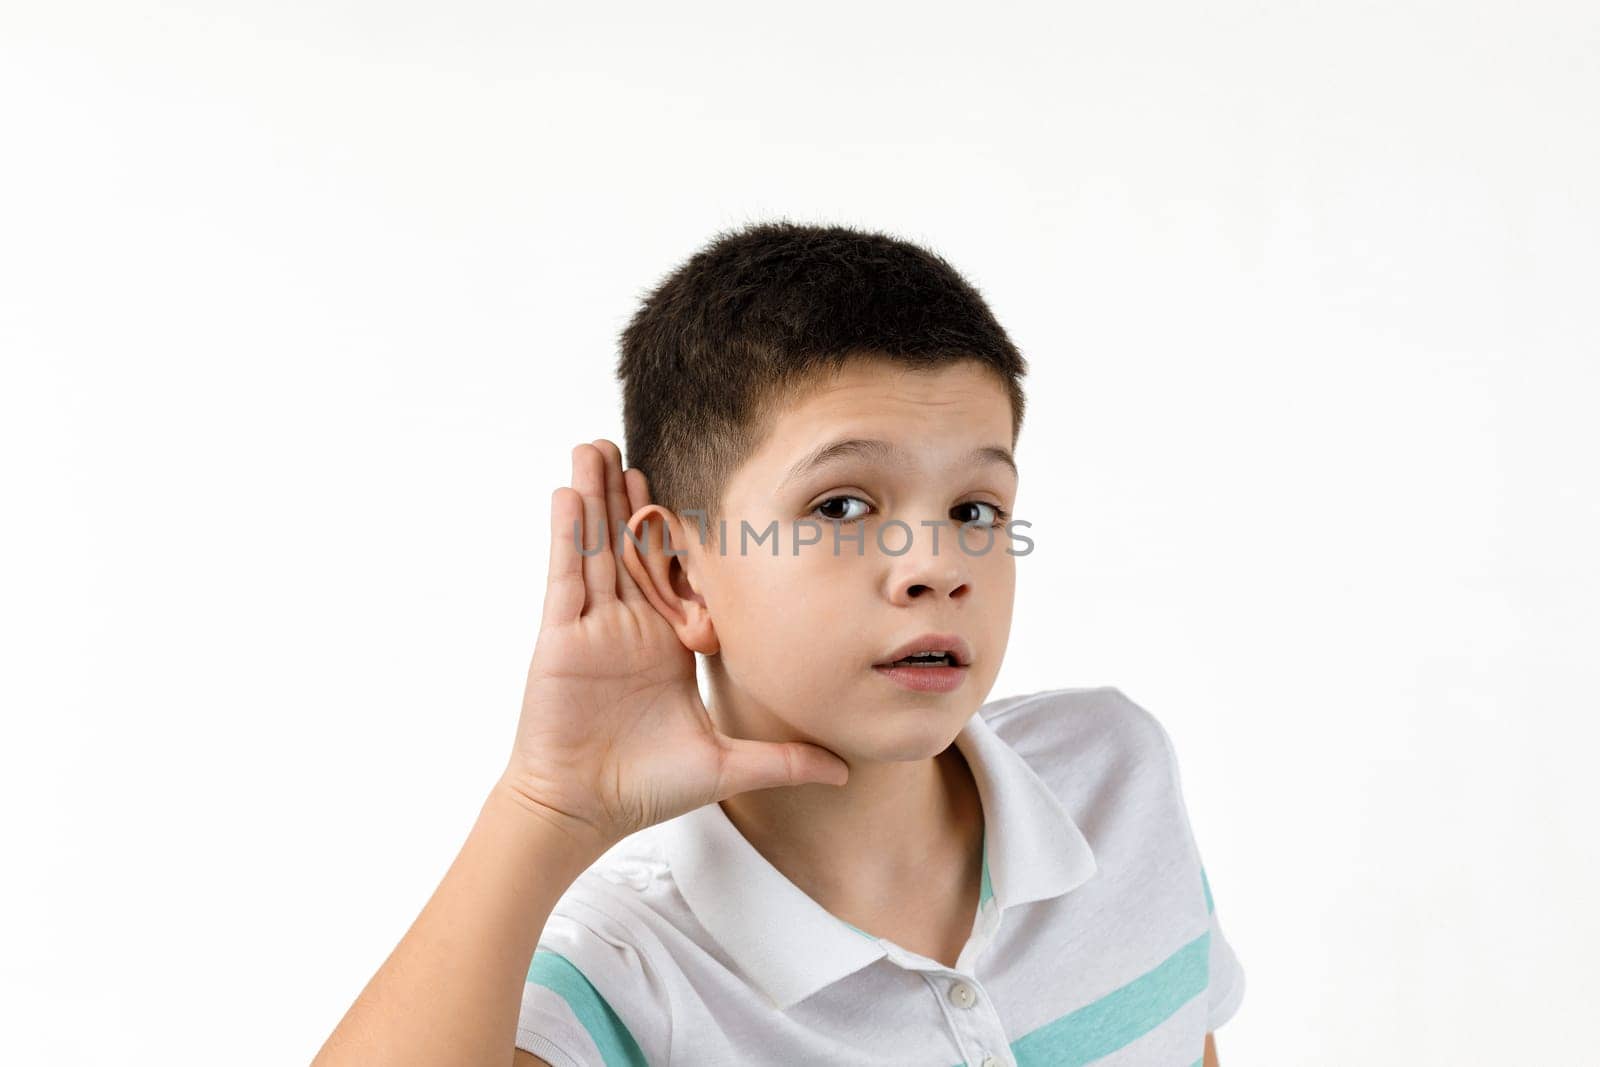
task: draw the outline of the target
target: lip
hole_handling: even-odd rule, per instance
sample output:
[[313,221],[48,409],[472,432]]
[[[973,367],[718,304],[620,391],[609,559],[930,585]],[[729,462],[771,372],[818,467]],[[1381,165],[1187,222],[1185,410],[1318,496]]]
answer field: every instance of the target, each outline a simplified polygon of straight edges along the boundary
[[905,642],[874,664],[874,668],[887,670],[894,661],[924,650],[941,649],[949,651],[955,657],[956,667],[932,668],[919,667],[898,669],[922,672],[935,671],[963,671],[970,666],[973,658],[970,647],[960,635],[949,633],[924,633]]
[[873,666],[874,672],[907,690],[925,693],[943,693],[955,690],[964,683],[970,668],[965,666],[911,667]]

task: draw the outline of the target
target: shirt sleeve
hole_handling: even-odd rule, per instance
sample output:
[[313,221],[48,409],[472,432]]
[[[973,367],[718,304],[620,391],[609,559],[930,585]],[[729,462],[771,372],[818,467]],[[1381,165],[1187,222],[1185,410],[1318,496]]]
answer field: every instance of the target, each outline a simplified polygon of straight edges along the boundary
[[1245,986],[1244,972],[1232,947],[1223,933],[1210,891],[1209,882],[1202,867],[1202,885],[1209,914],[1208,1001],[1208,1030],[1216,1031],[1235,1014],[1243,998]]
[[562,985],[563,958],[540,948],[536,953],[523,993],[519,1014],[515,1047],[540,1056],[554,1067],[603,1067],[603,1057],[566,997],[558,988]]
[[1192,849],[1196,863],[1200,865],[1200,888],[1208,916],[1208,976],[1206,992],[1207,1002],[1208,1030],[1216,1031],[1234,1015],[1242,1002],[1245,989],[1245,973],[1240,961],[1222,929],[1208,879],[1183,796],[1181,776],[1174,745],[1164,726],[1151,714],[1164,744],[1171,776],[1171,784],[1183,822],[1183,829]]
[[[529,967],[518,1017],[516,1047],[542,1057],[556,1067],[649,1067],[651,1063],[665,1062],[665,1020],[655,1006],[656,1000],[647,970],[637,949],[613,930],[597,930],[567,914],[556,912],[548,919]],[[653,1058],[646,1056],[645,1047],[658,1048]]]

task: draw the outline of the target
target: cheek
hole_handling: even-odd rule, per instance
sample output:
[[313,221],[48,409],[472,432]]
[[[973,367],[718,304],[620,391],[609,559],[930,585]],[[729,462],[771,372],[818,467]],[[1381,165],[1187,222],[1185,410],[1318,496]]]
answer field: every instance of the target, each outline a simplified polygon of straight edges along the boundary
[[997,595],[997,600],[1003,601],[1008,616],[1014,599],[1016,587],[1016,565],[1014,559],[1007,557],[1003,557],[996,563],[996,573],[991,579],[994,583]]
[[725,648],[736,657],[749,661],[805,657],[807,649],[815,644],[816,620],[829,614],[829,597],[826,585],[818,582],[811,560],[783,555],[773,556],[768,546],[741,557],[730,557],[720,565],[716,602],[707,600]]
[[984,598],[986,602],[985,617],[989,640],[994,643],[990,655],[989,674],[991,681],[998,672],[1009,638],[1014,608],[1016,585],[1016,566],[1014,557],[1003,557],[996,562],[992,573],[986,575],[991,595]]
[[708,599],[725,658],[725,668],[743,685],[782,702],[839,686],[848,667],[869,661],[874,651],[869,587],[863,592],[860,570],[870,562],[848,556],[832,557],[826,545],[803,547],[798,557],[784,549],[774,558],[769,546],[740,559],[729,558],[720,568],[715,602]]

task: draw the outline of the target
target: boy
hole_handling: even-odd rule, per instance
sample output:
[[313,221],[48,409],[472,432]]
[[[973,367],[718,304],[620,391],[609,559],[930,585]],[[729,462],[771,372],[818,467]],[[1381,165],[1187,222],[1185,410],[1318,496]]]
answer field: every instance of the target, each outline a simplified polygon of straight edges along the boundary
[[[573,449],[573,486],[554,491],[548,592],[512,755],[457,859],[413,926],[329,1039],[317,1064],[544,1064],[567,1067],[625,1064],[1215,1064],[1212,1032],[1237,1010],[1244,973],[1220,929],[1189,823],[1169,737],[1156,719],[1114,688],[1061,689],[986,703],[1009,637],[1019,539],[1011,526],[1026,365],[977,292],[937,255],[882,234],[781,222],[720,235],[650,293],[621,337],[628,471],[609,440]],[[710,696],[701,702],[695,655],[705,657]]]

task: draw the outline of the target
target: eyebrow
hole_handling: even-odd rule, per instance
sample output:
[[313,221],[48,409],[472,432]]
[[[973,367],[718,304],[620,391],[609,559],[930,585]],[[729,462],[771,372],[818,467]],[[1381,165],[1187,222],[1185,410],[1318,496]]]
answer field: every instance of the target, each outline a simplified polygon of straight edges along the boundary
[[[856,457],[890,462],[901,468],[907,467],[908,455],[890,442],[877,439],[850,438],[832,442],[819,447],[790,467],[778,485],[782,488],[816,469],[841,458]],[[990,445],[977,447],[966,457],[967,462],[984,465],[1000,464],[1009,468],[1014,476],[1020,477],[1016,463],[1010,451],[1002,447]]]

